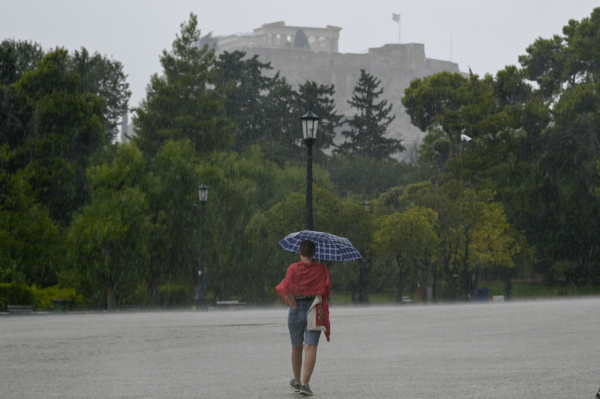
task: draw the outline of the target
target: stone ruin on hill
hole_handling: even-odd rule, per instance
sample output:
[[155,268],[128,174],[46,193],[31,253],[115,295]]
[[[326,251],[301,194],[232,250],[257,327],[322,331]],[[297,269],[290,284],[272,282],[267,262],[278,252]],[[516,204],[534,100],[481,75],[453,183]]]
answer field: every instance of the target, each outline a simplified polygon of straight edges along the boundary
[[[252,33],[214,37],[217,52],[241,50],[246,52],[248,58],[259,54],[259,60],[264,63],[270,62],[273,68],[270,72],[272,77],[278,70],[296,90],[298,85],[310,80],[326,85],[334,84],[335,92],[334,99],[339,112],[346,116],[352,116],[353,111],[347,103],[360,76],[360,69],[364,69],[369,73],[381,80],[384,89],[383,98],[393,105],[392,111],[397,117],[388,129],[388,137],[400,138],[407,149],[422,140],[423,132],[412,125],[401,101],[405,90],[412,80],[445,71],[460,73],[457,63],[427,58],[425,54],[424,44],[415,43],[403,44],[387,44],[378,48],[371,48],[365,53],[354,54],[338,52],[339,31],[343,28],[332,26],[321,28],[286,26],[284,21],[264,25],[256,29]],[[311,49],[294,47],[298,30],[303,30]]]

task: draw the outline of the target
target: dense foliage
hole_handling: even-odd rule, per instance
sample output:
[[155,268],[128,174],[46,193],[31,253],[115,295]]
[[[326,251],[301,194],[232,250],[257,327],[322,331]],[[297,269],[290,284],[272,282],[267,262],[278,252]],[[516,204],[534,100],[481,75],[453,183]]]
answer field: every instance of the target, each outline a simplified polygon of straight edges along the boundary
[[[520,66],[509,66],[492,76],[440,73],[411,81],[402,101],[413,124],[427,133],[411,162],[401,162],[392,157],[404,149],[400,141],[388,138],[392,104],[379,99],[384,89],[378,79],[362,70],[350,103],[356,114],[348,118],[336,113],[335,87],[309,81],[294,87],[259,59],[238,51],[216,55],[214,46],[203,43],[194,13],[182,27],[170,50],[160,56],[163,73],[152,76],[144,100],[134,111],[135,138],[126,143],[113,143],[119,118],[127,108],[128,88],[120,63],[82,49],[69,54],[64,48],[46,52],[35,43],[6,40],[0,46],[0,304],[6,306],[6,298],[47,308],[51,295],[70,295],[85,306],[114,308],[120,305],[169,306],[190,305],[197,283],[200,235],[197,186],[204,183],[211,187],[206,208],[205,267],[208,297],[266,303],[278,300],[273,289],[296,256],[282,251],[276,242],[288,233],[304,229],[306,169],[300,117],[310,109],[322,118],[315,148],[314,229],[348,237],[363,254],[371,292],[392,292],[400,303],[407,291],[430,288],[432,300],[471,299],[483,280],[504,280],[510,296],[510,280],[525,275],[543,276],[547,284],[578,286],[600,284],[600,108],[599,64],[600,8],[581,21],[569,21],[562,35],[536,40],[519,60]],[[356,292],[360,262],[329,264],[335,292]]]

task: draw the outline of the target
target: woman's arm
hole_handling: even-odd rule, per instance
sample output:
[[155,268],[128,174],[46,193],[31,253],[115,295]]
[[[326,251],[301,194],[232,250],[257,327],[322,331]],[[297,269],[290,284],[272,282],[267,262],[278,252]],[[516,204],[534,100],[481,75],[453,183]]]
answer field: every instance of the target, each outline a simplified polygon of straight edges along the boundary
[[292,308],[295,309],[297,309],[297,304],[294,295],[290,293],[286,293],[286,297],[290,300]]

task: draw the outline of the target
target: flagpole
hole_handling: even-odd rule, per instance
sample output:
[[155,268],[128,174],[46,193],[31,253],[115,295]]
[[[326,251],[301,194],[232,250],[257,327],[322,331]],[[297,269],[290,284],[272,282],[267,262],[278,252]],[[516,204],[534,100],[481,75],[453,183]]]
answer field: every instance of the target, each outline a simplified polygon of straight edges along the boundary
[[392,17],[393,21],[398,22],[399,26],[399,33],[398,40],[398,44],[401,44],[401,14],[398,14],[392,13]]
[[452,61],[452,48],[453,42],[452,33],[452,29],[451,31],[450,40],[451,38],[450,47],[450,61]]
[[399,20],[398,18],[399,28],[399,42],[397,43],[401,44],[401,14],[399,14]]

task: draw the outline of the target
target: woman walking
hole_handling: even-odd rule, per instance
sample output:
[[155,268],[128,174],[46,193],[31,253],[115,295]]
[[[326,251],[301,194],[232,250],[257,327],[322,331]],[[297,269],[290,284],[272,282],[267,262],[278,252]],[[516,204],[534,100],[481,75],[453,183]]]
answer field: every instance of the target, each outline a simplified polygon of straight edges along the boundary
[[[312,261],[316,248],[315,243],[309,240],[301,241],[299,252],[300,256],[300,262],[294,263],[289,266],[285,278],[275,289],[284,300],[289,307],[288,318],[288,326],[291,340],[292,350],[291,358],[294,377],[290,382],[290,386],[294,391],[306,396],[313,396],[309,383],[315,366],[317,350],[321,331],[312,331],[307,329],[307,315],[317,295],[321,295],[323,312],[316,316],[321,318],[325,327],[325,334],[328,342],[330,333],[328,299],[331,293],[331,286],[329,274],[326,266]],[[303,350],[305,354],[303,375],[301,380],[302,362],[302,356]]]

